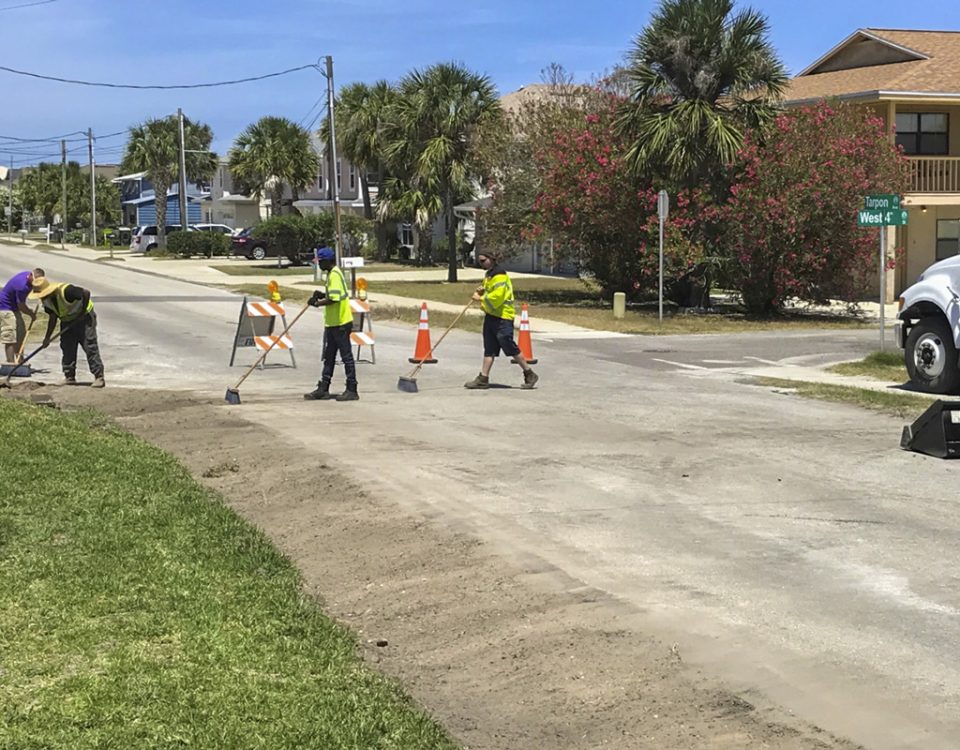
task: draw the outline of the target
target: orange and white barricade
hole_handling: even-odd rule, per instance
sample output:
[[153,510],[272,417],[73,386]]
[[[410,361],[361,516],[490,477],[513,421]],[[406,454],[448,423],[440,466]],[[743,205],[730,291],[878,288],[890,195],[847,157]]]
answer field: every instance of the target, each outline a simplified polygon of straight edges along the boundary
[[[291,366],[295,368],[296,364],[293,348],[293,342],[290,335],[280,335],[287,327],[284,303],[245,297],[242,303],[229,366],[234,366],[237,348],[253,347],[260,351],[264,351],[270,348],[272,342],[277,341],[272,349],[289,351],[291,360]],[[261,361],[260,368],[265,365]]]
[[[369,301],[353,298],[350,301],[350,306],[353,313],[360,316],[359,323],[351,333],[351,343],[357,347],[357,352],[355,358],[356,362],[368,361],[372,364],[376,363],[375,352],[375,338],[372,327],[372,319]],[[362,347],[369,347],[370,353],[370,360],[365,360],[361,358]]]
[[[349,299],[351,310],[355,316],[359,315],[359,322],[355,322],[354,328],[350,335],[351,344],[356,346],[355,363],[365,362],[375,364],[376,360],[375,351],[375,338],[372,327],[372,319],[369,301],[354,298]],[[370,353],[370,359],[363,359],[361,355],[363,347],[369,347]],[[337,363],[341,361],[338,354],[336,359]]]

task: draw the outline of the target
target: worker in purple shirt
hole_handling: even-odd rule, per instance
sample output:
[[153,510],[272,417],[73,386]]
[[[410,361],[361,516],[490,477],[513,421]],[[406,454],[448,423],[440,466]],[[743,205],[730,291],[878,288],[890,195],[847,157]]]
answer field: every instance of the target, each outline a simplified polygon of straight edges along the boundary
[[0,341],[4,346],[5,362],[18,365],[22,358],[19,353],[21,345],[26,335],[26,329],[23,316],[28,316],[32,322],[36,317],[36,312],[26,304],[27,296],[32,290],[32,283],[37,272],[42,275],[42,269],[35,269],[31,271],[23,271],[10,278],[0,291]]

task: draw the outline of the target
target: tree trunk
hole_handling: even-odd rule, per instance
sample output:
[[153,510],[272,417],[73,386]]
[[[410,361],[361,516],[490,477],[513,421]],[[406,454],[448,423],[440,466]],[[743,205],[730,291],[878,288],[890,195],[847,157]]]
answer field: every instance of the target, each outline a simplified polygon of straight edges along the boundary
[[456,240],[456,224],[455,220],[452,190],[448,186],[446,200],[447,235],[448,243],[448,282],[454,283],[458,281],[458,264]]
[[372,205],[370,195],[369,187],[366,175],[366,170],[360,170],[360,185],[363,202],[364,218],[371,220],[373,217]]
[[[378,248],[378,257],[380,261],[384,261],[388,260],[387,234],[385,221],[380,216],[379,205],[378,207],[376,226],[376,232]],[[384,176],[384,171],[382,162],[378,164],[378,205],[383,188]],[[369,187],[367,193],[369,196]]]
[[419,228],[416,222],[412,223],[413,246],[412,252],[416,260],[418,267],[422,262],[420,249],[421,245],[421,240]]
[[155,194],[155,207],[157,226],[157,238],[158,248],[162,250],[166,249],[166,225],[167,203],[167,193],[170,185],[158,182],[154,182]]
[[271,190],[271,216],[282,216],[282,203],[283,185],[280,183],[276,183]]

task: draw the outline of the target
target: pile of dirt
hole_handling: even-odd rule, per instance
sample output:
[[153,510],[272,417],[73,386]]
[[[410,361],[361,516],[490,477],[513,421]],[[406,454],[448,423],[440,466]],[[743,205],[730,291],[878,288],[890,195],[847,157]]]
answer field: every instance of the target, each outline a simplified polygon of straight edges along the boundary
[[[246,421],[240,408],[200,401],[189,394],[118,389],[99,392],[81,388],[47,388],[52,400],[63,409],[92,405],[111,417],[121,426],[179,457],[201,482],[223,494],[226,503],[263,530],[301,569],[308,592],[319,599],[327,612],[358,634],[365,659],[400,683],[469,750],[567,750],[603,747],[702,750],[773,748],[780,750],[853,750],[854,745],[794,719],[775,707],[763,705],[762,697],[731,694],[711,675],[698,674],[684,664],[680,650],[630,628],[623,605],[596,590],[557,580],[555,572],[524,568],[497,554],[480,541],[453,532],[429,519],[412,517],[390,498],[369,496],[327,464],[321,451],[283,443],[279,435],[264,454],[264,426]],[[6,395],[30,400],[31,391],[14,389]]]

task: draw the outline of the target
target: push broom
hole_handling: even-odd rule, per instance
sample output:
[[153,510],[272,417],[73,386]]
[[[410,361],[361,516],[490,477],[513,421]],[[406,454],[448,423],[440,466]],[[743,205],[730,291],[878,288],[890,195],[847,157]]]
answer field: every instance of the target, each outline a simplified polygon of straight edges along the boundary
[[236,405],[241,403],[239,391],[240,386],[244,381],[260,364],[279,341],[293,326],[310,307],[308,302],[299,312],[294,318],[278,336],[274,337],[270,345],[242,376],[235,386],[226,390],[225,401],[229,404]]
[[398,390],[411,393],[418,393],[418,388],[416,377],[426,361],[432,358],[433,353],[447,335],[456,325],[462,317],[473,304],[475,300],[471,299],[442,334],[437,341],[409,374],[408,376],[401,376],[398,381]]

